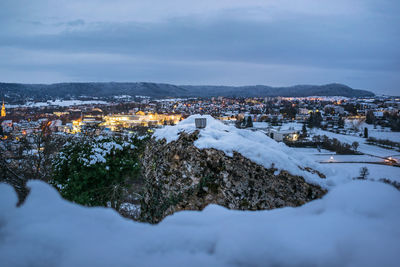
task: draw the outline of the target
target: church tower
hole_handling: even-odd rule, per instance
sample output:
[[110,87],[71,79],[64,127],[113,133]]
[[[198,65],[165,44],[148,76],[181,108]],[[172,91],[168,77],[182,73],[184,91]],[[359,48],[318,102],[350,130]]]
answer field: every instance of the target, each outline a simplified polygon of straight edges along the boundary
[[4,98],[3,101],[1,111],[1,116],[0,117],[5,117],[6,115],[6,111],[5,107]]

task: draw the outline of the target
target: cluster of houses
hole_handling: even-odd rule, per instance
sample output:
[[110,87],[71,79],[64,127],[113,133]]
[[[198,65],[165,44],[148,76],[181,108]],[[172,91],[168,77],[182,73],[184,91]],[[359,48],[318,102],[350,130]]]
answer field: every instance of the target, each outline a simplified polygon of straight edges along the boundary
[[[2,133],[11,133],[16,136],[29,134],[36,131],[40,131],[44,124],[53,131],[65,132],[73,134],[80,132],[85,128],[98,127],[102,130],[116,131],[137,126],[158,127],[177,123],[184,118],[193,114],[209,114],[223,121],[231,122],[248,118],[255,122],[285,123],[294,121],[303,123],[307,121],[311,114],[318,113],[322,116],[322,124],[331,127],[338,127],[338,121],[344,118],[358,120],[364,120],[368,112],[372,112],[377,119],[382,118],[387,114],[399,114],[400,106],[400,98],[357,98],[351,99],[343,97],[308,97],[298,98],[290,97],[240,98],[216,97],[205,99],[194,98],[153,100],[145,96],[139,102],[128,102],[123,99],[119,102],[107,103],[94,103],[80,107],[59,107],[53,110],[45,107],[27,109],[27,108],[16,109],[11,111],[11,117],[6,112],[5,106],[3,101],[0,120]],[[273,139],[280,141],[284,139],[297,140],[299,133],[292,131],[274,131],[268,133]],[[12,114],[19,116],[17,120],[13,119]]]

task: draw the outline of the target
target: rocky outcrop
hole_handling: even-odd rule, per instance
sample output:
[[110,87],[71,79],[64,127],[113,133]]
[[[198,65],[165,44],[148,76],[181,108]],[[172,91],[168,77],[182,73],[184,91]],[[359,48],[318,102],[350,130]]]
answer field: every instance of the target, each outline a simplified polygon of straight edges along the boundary
[[302,177],[292,175],[285,171],[278,172],[273,166],[266,168],[257,164],[235,152],[231,158],[223,152],[215,149],[200,149],[194,146],[193,142],[198,138],[199,131],[190,134],[182,132],[178,140],[168,143],[164,140],[159,141],[153,140],[147,145],[142,160],[143,170],[146,182],[141,207],[141,220],[153,223],[157,223],[168,215],[181,210],[201,210],[209,204],[217,204],[231,209],[244,210],[256,210],[271,209],[289,206],[299,206],[311,200],[319,198],[324,195],[326,191],[316,185],[307,183]]

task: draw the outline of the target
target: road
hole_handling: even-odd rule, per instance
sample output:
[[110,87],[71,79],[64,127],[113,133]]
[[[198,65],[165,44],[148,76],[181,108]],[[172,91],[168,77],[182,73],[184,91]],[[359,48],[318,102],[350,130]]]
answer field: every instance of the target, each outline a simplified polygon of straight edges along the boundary
[[400,167],[400,164],[394,163],[383,161],[376,162],[360,161],[335,161],[328,160],[330,161],[321,161],[318,163],[327,164],[344,163],[356,163],[371,164],[384,165],[396,167]]

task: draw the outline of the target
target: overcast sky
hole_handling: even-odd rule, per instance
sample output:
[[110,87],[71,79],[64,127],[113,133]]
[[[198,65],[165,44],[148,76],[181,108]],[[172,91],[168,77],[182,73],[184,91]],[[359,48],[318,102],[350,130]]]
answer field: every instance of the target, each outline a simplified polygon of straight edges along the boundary
[[343,83],[355,88],[367,89],[380,93],[400,95],[400,0],[203,0],[199,1],[175,0],[0,0],[0,82],[15,82],[46,83],[78,81],[147,81],[183,84],[247,85],[262,84],[276,86],[285,86],[297,84],[322,84],[334,82]]

